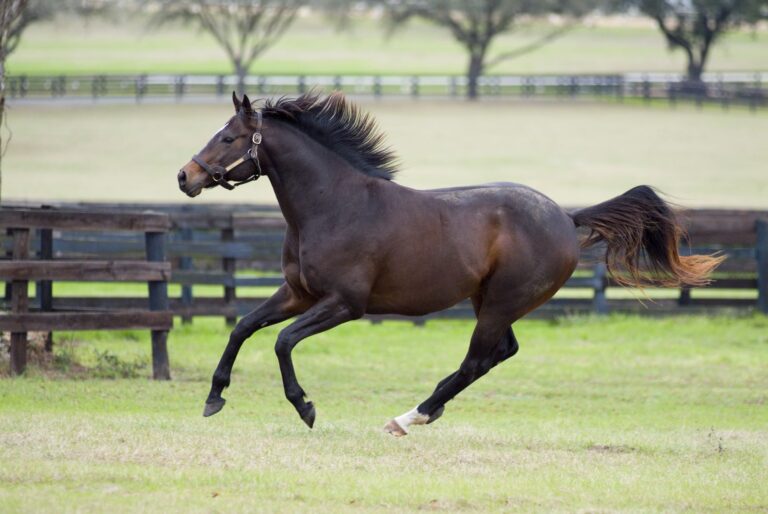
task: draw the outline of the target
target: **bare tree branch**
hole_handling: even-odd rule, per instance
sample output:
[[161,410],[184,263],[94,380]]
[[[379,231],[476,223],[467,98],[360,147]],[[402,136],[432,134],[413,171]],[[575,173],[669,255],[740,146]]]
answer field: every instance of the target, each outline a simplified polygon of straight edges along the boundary
[[535,51],[549,43],[563,36],[573,29],[577,25],[574,23],[568,23],[551,31],[532,42],[507,52],[502,53],[487,61],[486,64],[486,69],[499,65],[502,61],[513,59]]

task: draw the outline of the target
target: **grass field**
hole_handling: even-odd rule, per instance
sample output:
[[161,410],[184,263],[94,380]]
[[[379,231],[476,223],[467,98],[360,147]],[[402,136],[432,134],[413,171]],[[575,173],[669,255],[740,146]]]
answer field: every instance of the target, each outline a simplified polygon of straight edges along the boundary
[[295,352],[296,372],[319,410],[315,430],[307,430],[284,399],[272,347],[278,328],[265,329],[243,348],[223,412],[207,420],[200,416],[210,374],[227,335],[220,321],[197,322],[191,327],[177,327],[169,339],[174,381],[158,384],[143,378],[109,380],[94,378],[95,371],[77,371],[78,379],[63,379],[61,370],[75,361],[94,367],[96,350],[109,352],[125,364],[147,358],[149,337],[143,332],[59,335],[56,365],[31,369],[25,378],[0,380],[0,503],[3,512],[413,512],[417,511],[508,512],[764,512],[768,507],[768,378],[765,367],[768,345],[766,317],[658,319],[612,317],[519,322],[516,328],[522,351],[448,405],[444,418],[429,427],[416,427],[408,437],[398,440],[382,433],[383,422],[425,398],[437,380],[456,367],[466,348],[471,322],[432,322],[420,329],[405,323],[353,323],[305,341]]
[[[54,22],[32,25],[26,33],[18,50],[10,57],[7,67],[10,74],[176,73],[229,73],[231,69],[222,50],[206,35],[187,28],[170,26],[154,31],[147,31],[138,19],[127,19],[111,25],[94,19],[87,26],[81,21],[64,18]],[[251,71],[258,74],[423,74],[464,73],[467,58],[463,49],[442,29],[423,23],[414,23],[386,39],[380,20],[358,20],[351,32],[337,32],[327,18],[314,15],[301,18],[273,48],[269,49],[255,64]],[[628,24],[609,21],[590,26],[583,26],[538,51],[504,63],[488,71],[495,73],[591,73],[633,71],[666,71],[681,72],[685,69],[683,53],[668,51],[664,39],[651,23],[635,20]],[[709,69],[715,71],[738,70],[768,70],[768,31],[762,30],[732,33],[719,40],[712,53]],[[499,38],[492,49],[492,54],[517,48],[536,39],[550,27],[523,24],[518,30]]]
[[[673,200],[688,206],[765,207],[768,194],[768,147],[761,136],[768,133],[768,113],[736,110],[725,112],[715,107],[699,111],[685,104],[675,109],[664,106],[648,107],[610,103],[493,101],[476,103],[440,101],[383,100],[362,102],[363,108],[372,112],[401,158],[403,171],[397,180],[405,185],[422,188],[500,181],[522,182],[544,192],[563,205],[584,205],[596,203],[641,183],[653,184],[671,195]],[[231,103],[224,98],[218,104],[202,105],[11,105],[7,120],[13,136],[3,161],[3,199],[40,199],[192,202],[178,191],[174,175],[231,114]],[[207,192],[194,201],[275,202],[266,180],[230,192],[220,189]]]

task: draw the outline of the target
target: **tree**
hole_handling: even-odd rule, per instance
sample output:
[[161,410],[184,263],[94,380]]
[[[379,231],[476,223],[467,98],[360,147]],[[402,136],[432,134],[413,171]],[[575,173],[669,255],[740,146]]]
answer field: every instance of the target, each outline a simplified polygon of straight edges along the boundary
[[[533,51],[565,34],[573,25],[572,20],[592,9],[594,3],[587,0],[402,0],[386,2],[394,27],[399,26],[414,17],[422,18],[448,29],[453,37],[467,50],[469,57],[466,75],[467,79],[467,95],[471,100],[478,97],[478,79],[487,69],[504,61]],[[493,40],[499,35],[512,30],[516,22],[522,17],[542,15],[549,13],[563,14],[570,20],[531,43],[522,47],[498,54],[489,60],[488,55]]]
[[[28,25],[39,17],[37,10],[29,6],[29,0],[1,0],[0,5],[0,165],[4,151],[2,136],[2,132],[5,110],[5,63],[7,58],[17,47],[22,33]],[[2,175],[0,166],[0,191],[2,183],[1,179]]]
[[[57,12],[70,11],[80,15],[90,15],[105,12],[111,4],[108,0],[0,0],[0,164],[5,150],[2,140],[2,130],[5,117],[5,93],[6,89],[5,78],[5,64],[8,57],[17,47],[26,28],[32,23],[52,18]],[[0,167],[0,191],[2,183],[2,175]]]
[[691,85],[701,84],[701,78],[713,45],[726,31],[742,25],[753,24],[768,17],[768,0],[635,0],[627,3],[653,19],[664,36],[671,49],[680,48],[685,52],[687,60],[687,80]]
[[201,29],[211,35],[224,50],[232,65],[237,78],[237,90],[241,95],[245,93],[245,79],[251,66],[256,59],[279,39],[294,20],[299,9],[307,4],[307,0],[160,0],[158,11],[154,17],[154,23],[161,24],[176,20],[195,24]]

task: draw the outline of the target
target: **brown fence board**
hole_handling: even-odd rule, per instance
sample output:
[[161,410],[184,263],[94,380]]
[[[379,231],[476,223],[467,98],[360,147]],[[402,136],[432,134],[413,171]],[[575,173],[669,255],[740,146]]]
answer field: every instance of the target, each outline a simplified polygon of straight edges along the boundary
[[121,261],[107,261],[84,260],[80,261],[0,261],[0,278],[6,280],[61,280],[92,281],[168,281],[171,277],[171,264],[167,262]]
[[145,311],[112,311],[110,312],[38,312],[10,314],[0,314],[0,331],[20,332],[59,330],[91,330],[114,329],[141,329],[168,330],[172,328],[173,322],[173,314],[169,311],[157,311],[153,312]]
[[14,209],[2,208],[0,212],[0,226],[12,228],[47,228],[75,230],[99,230],[153,231],[164,232],[171,228],[171,221],[167,214],[159,213],[132,213],[107,211],[103,212],[49,209]]

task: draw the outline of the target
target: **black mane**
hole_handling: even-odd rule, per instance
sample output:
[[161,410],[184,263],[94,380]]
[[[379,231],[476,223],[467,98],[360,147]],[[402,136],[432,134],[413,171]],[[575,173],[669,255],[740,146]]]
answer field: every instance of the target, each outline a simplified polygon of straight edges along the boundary
[[346,101],[342,93],[334,93],[324,98],[311,91],[293,99],[283,97],[276,100],[267,100],[262,110],[264,116],[289,122],[317,141],[340,155],[361,172],[370,176],[391,180],[398,170],[397,159],[393,151],[385,146],[384,137],[379,131],[374,119],[367,113],[362,112],[358,107]]

